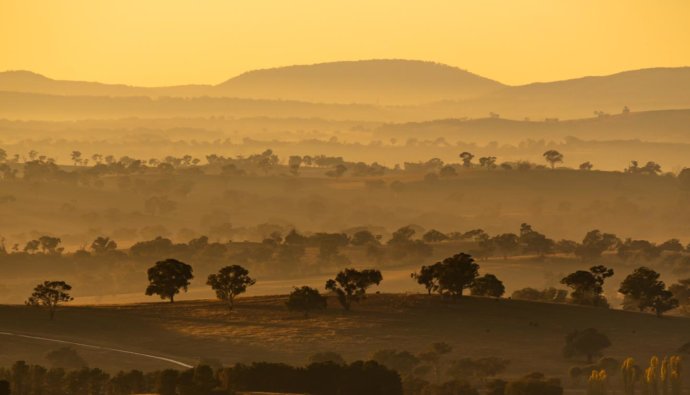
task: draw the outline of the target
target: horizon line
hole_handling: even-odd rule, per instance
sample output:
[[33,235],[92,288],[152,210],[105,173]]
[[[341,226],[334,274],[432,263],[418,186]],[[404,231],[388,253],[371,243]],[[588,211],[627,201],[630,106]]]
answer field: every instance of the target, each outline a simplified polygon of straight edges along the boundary
[[648,70],[663,69],[677,69],[690,68],[690,65],[670,66],[657,66],[627,69],[605,74],[588,74],[565,78],[561,79],[533,81],[520,84],[508,84],[480,73],[474,72],[464,68],[446,63],[431,60],[427,60],[404,58],[370,58],[368,59],[327,61],[312,63],[304,63],[274,66],[256,68],[238,73],[219,82],[213,83],[199,83],[193,82],[176,84],[160,85],[142,85],[120,82],[108,82],[104,80],[77,79],[53,77],[48,74],[29,69],[8,69],[0,71],[0,74],[11,73],[30,73],[53,81],[94,83],[105,85],[121,86],[137,88],[168,88],[194,86],[212,87],[217,86],[244,75],[255,72],[284,69],[295,67],[302,67],[317,66],[338,63],[351,63],[381,61],[398,61],[427,63],[449,67],[510,87],[528,86],[528,85],[552,83],[582,79],[587,78],[608,77],[624,73]]

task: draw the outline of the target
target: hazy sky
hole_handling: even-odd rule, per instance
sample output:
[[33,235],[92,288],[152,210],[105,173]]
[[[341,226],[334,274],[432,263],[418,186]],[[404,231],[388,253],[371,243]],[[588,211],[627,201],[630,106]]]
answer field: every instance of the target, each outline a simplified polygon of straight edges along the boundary
[[450,64],[510,84],[602,74],[645,67],[690,65],[690,0],[446,0],[407,1],[403,0],[15,0],[0,0],[0,70],[27,69],[60,79],[79,79],[145,85],[162,85],[192,83],[217,83],[247,70],[286,65],[377,58],[403,58],[429,60]]

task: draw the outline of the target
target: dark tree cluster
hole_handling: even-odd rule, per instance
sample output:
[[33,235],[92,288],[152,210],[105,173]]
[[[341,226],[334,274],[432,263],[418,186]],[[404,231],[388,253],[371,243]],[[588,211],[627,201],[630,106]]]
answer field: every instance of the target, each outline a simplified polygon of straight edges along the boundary
[[470,254],[460,253],[429,266],[422,266],[418,272],[411,274],[411,277],[416,280],[418,284],[423,285],[429,295],[433,292],[437,292],[442,295],[454,297],[461,297],[466,289],[470,288],[473,295],[480,296],[489,296],[498,297],[502,296],[505,291],[503,284],[495,275],[488,274],[479,278],[479,266]]
[[152,393],[163,395],[230,395],[240,392],[307,393],[317,395],[403,395],[399,374],[373,361],[360,361],[350,364],[314,363],[304,367],[295,367],[283,364],[269,363],[240,364],[215,370],[205,365],[181,371],[171,369],[146,373],[136,370],[118,373],[112,376],[100,369],[86,368],[68,370],[57,368],[48,369],[39,365],[31,365],[19,360],[10,369],[0,368],[0,391],[14,395],[121,395]]
[[496,357],[465,358],[451,359],[452,347],[445,343],[434,343],[429,350],[414,354],[407,351],[399,351],[391,349],[377,351],[372,358],[376,362],[398,372],[402,378],[403,390],[406,395],[477,395],[481,394],[498,395],[514,394],[537,395],[562,394],[563,390],[559,380],[547,379],[540,373],[534,373],[516,380],[508,381],[496,377],[504,373],[510,364],[509,360]]
[[[501,297],[505,292],[505,286],[495,275],[489,274],[479,277],[479,266],[469,254],[461,253],[430,265],[423,266],[411,276],[416,282],[424,287],[429,295],[434,292],[451,297],[461,297],[465,289],[469,288],[473,296]],[[634,307],[641,311],[650,310],[660,317],[663,313],[681,306],[685,308],[690,305],[690,280],[683,280],[667,288],[664,282],[659,280],[660,274],[646,267],[639,267],[621,283],[619,292],[626,296],[623,304],[624,308]],[[613,276],[614,270],[602,265],[596,265],[587,270],[578,270],[564,277],[560,282],[571,289],[568,300],[568,291],[552,287],[541,290],[529,287],[514,291],[511,298],[521,300],[561,303],[568,301],[575,304],[598,307],[610,307],[604,293],[604,284],[606,279]]]
[[572,303],[586,305],[608,307],[608,303],[603,294],[603,286],[606,278],[613,276],[614,270],[601,265],[591,267],[589,271],[579,270],[570,274],[562,279],[561,283],[573,289],[570,295]]

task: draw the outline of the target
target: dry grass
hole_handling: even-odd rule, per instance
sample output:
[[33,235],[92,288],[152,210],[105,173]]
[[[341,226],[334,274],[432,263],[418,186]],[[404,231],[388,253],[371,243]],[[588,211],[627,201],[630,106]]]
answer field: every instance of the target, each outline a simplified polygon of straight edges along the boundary
[[[621,358],[629,355],[645,361],[651,354],[670,354],[690,339],[690,319],[675,317],[658,319],[652,315],[612,310],[511,300],[467,297],[460,300],[443,300],[436,296],[375,294],[348,313],[341,310],[334,299],[329,299],[329,309],[306,319],[285,309],[283,296],[252,297],[240,300],[236,310],[230,314],[224,304],[211,301],[201,301],[89,307],[68,307],[58,313],[56,321],[50,323],[45,312],[26,307],[0,306],[1,330],[35,334],[168,356],[191,363],[201,358],[217,358],[226,363],[268,360],[302,364],[314,351],[338,351],[348,360],[367,358],[375,351],[388,348],[417,352],[425,350],[433,342],[445,341],[455,347],[451,357],[496,356],[512,360],[509,376],[539,371],[549,375],[565,376],[569,367],[585,361],[567,361],[560,355],[565,335],[572,330],[594,327],[608,334],[614,344],[605,355]],[[32,344],[27,339],[22,346],[12,339],[0,339],[0,364],[6,365],[19,357],[46,364],[42,357],[54,345]],[[137,367],[147,369],[166,367],[165,363],[111,355],[86,349],[81,352],[91,363],[109,369]]]

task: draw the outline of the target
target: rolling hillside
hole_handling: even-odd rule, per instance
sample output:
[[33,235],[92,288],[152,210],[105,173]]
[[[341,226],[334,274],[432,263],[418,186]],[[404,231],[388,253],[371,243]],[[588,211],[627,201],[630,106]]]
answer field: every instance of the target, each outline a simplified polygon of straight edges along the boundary
[[238,96],[264,99],[277,98],[313,102],[354,103],[363,103],[397,105],[411,105],[444,100],[454,100],[469,99],[487,94],[502,88],[502,84],[454,67],[430,62],[399,60],[372,60],[368,61],[340,62],[285,67],[248,72],[225,82],[216,87],[220,90]]
[[11,71],[0,73],[0,91],[70,96],[99,96],[120,97],[139,96],[158,97],[162,96],[181,97],[228,97],[275,100],[284,100],[349,104],[354,103],[391,105],[414,104],[444,100],[461,100],[479,96],[495,91],[504,85],[454,67],[431,62],[400,60],[369,60],[367,61],[337,62],[309,65],[302,65],[250,71],[228,80],[218,85],[195,85],[149,88],[91,82],[54,80],[29,71]]
[[[254,114],[276,116],[275,103],[326,103],[345,105],[355,103],[371,106],[376,113],[365,118],[345,106],[329,116],[334,119],[393,121],[413,121],[465,117],[485,117],[492,112],[510,119],[585,118],[597,111],[615,114],[627,106],[634,111],[645,111],[690,108],[690,67],[641,69],[605,76],[586,77],[562,81],[536,83],[520,86],[508,86],[454,67],[430,62],[402,60],[370,60],[293,66],[250,71],[216,85],[195,85],[148,88],[87,82],[54,80],[31,72],[19,71],[0,73],[0,91],[39,95],[17,99],[36,109],[35,119],[45,119],[45,94],[57,103],[49,104],[63,113],[68,99],[61,96],[77,96],[83,101],[92,96],[132,101],[140,101],[149,98],[175,97],[179,99],[196,98],[185,106],[185,113],[199,116],[240,114],[229,110],[235,103],[218,103],[208,98],[234,98],[253,99]],[[92,113],[88,106],[80,113],[64,115],[62,119],[77,119],[112,116],[146,116],[146,110],[122,110],[122,103],[112,100],[101,104],[108,109]],[[10,104],[0,117],[32,119],[32,112],[15,110]],[[314,107],[312,112],[284,112],[282,116],[310,116],[323,117],[327,112]],[[167,109],[156,114],[173,114],[175,110]]]
[[[310,354],[320,351],[337,351],[348,360],[368,358],[377,350],[388,348],[418,352],[428,349],[433,342],[448,342],[454,349],[449,358],[496,356],[512,360],[506,376],[514,376],[536,371],[566,378],[569,367],[586,363],[580,360],[566,360],[560,355],[565,335],[573,330],[595,327],[609,336],[613,345],[604,354],[619,359],[630,355],[643,362],[651,355],[673,353],[690,338],[690,318],[657,318],[653,315],[567,305],[468,297],[456,301],[442,300],[438,296],[374,294],[347,314],[331,298],[328,310],[305,319],[298,313],[287,312],[283,296],[243,298],[231,315],[221,303],[206,301],[89,307],[68,307],[59,311],[55,321],[50,322],[45,311],[21,306],[0,306],[0,331],[24,333],[166,356],[192,365],[201,357],[219,359],[225,363],[265,360],[303,364]],[[45,363],[42,355],[53,346],[24,339],[19,345],[16,340],[0,337],[0,366],[19,358]],[[123,367],[121,357],[110,362],[107,351],[79,350],[93,366]],[[147,369],[172,367],[164,363],[129,356],[127,365]]]

